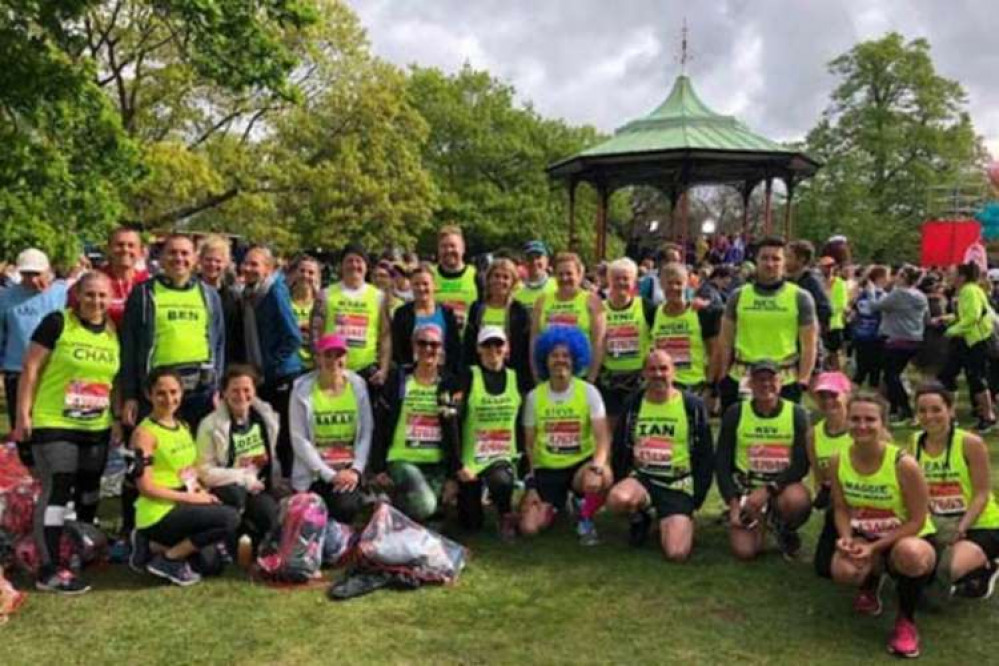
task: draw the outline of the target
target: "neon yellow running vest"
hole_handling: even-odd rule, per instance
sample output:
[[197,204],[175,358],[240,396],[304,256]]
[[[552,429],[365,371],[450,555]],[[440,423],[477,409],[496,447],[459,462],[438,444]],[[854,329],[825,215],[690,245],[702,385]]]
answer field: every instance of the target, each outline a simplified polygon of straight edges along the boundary
[[690,306],[679,316],[667,315],[662,306],[657,308],[651,332],[652,348],[666,350],[673,360],[676,371],[675,381],[686,386],[694,386],[705,382],[708,357],[698,314]]
[[467,265],[460,277],[446,277],[442,275],[438,266],[434,266],[434,274],[436,297],[437,301],[451,308],[459,325],[459,332],[463,332],[469,309],[478,298],[478,291],[476,283],[476,270],[472,265]]
[[543,297],[542,308],[539,330],[543,332],[552,326],[563,326],[576,327],[590,340],[592,324],[588,306],[590,295],[586,290],[579,290],[572,299],[565,301],[560,301],[555,293]]
[[797,360],[798,330],[798,316],[797,295],[800,288],[789,282],[784,282],[775,294],[769,295],[758,292],[753,284],[746,285],[738,291],[735,339],[735,357],[731,372],[733,379],[739,380],[745,373],[746,366],[763,359],[772,360],[784,368],[782,379],[785,384],[794,381],[794,366]]
[[834,276],[831,284],[829,297],[830,297],[831,314],[829,327],[831,331],[842,330],[845,326],[845,315],[848,304],[848,295],[847,284],[845,280],[839,276]]
[[649,330],[645,316],[642,298],[634,297],[629,305],[620,310],[613,309],[608,300],[603,303],[606,322],[605,349],[603,368],[612,373],[622,373],[640,371],[643,366],[649,345]]
[[411,375],[405,379],[405,391],[400,412],[387,458],[389,462],[399,461],[420,464],[434,464],[443,461],[443,453],[441,448],[442,436],[437,395],[438,383],[426,386],[416,381],[415,376]]
[[[868,475],[859,473],[853,466],[849,448],[839,456],[837,475],[845,501],[849,509],[851,527],[854,532],[871,541],[879,539],[901,526],[909,517],[897,476],[897,464],[901,450],[896,445],[888,443],[885,448],[881,464],[877,471]],[[928,514],[925,523],[918,536],[925,536],[936,532]]]
[[751,488],[759,487],[775,479],[791,466],[794,438],[794,404],[782,399],[779,413],[774,416],[766,418],[755,414],[750,399],[742,403],[736,436],[736,468],[747,476]]
[[511,369],[506,369],[506,389],[501,395],[492,395],[487,392],[484,382],[481,367],[471,366],[472,379],[470,393],[466,402],[466,413],[462,437],[462,464],[477,474],[498,461],[513,461],[516,457],[516,421],[521,398],[517,388],[516,375]]
[[665,402],[657,404],[643,398],[635,424],[633,456],[635,469],[658,485],[689,494],[693,494],[693,480],[691,473],[688,418],[682,393],[678,392]]
[[555,293],[557,286],[556,280],[549,276],[542,285],[537,287],[531,287],[522,282],[514,294],[514,299],[523,304],[532,313],[536,302],[539,298],[546,295]]
[[32,409],[33,428],[54,428],[93,432],[105,430],[111,427],[110,399],[112,384],[120,366],[118,338],[108,323],[100,333],[91,332],[70,309],[63,312],[63,331],[49,355],[39,380]]
[[299,351],[299,355],[307,369],[312,369],[314,366],[310,333],[311,329],[310,325],[313,306],[313,301],[302,303],[293,300],[291,303],[293,313],[300,331],[302,341],[302,345]]
[[210,324],[208,311],[201,289],[197,283],[186,289],[173,289],[165,286],[158,280],[153,279],[153,296],[155,304],[155,338],[153,348],[153,367],[198,364],[206,362],[210,358],[209,339]]
[[578,379],[573,379],[571,385],[572,395],[566,402],[556,403],[551,400],[551,387],[547,381],[538,386],[534,404],[536,433],[532,461],[534,469],[562,469],[570,467],[591,457],[595,450],[595,439],[593,434],[589,406],[586,398],[585,383]]
[[852,443],[852,439],[847,431],[834,436],[828,435],[826,431],[826,421],[823,419],[814,426],[813,433],[813,438],[817,467],[823,470],[827,469],[830,459],[847,451]]
[[[196,479],[197,448],[188,428],[179,421],[174,429],[166,428],[147,417],[138,426],[153,435],[156,441],[156,447],[153,453],[152,472],[152,480],[158,486],[174,490],[187,490],[185,478]],[[136,528],[143,529],[156,524],[173,509],[176,503],[172,501],[151,498],[140,494],[135,506]]]
[[314,444],[321,457],[331,468],[339,470],[351,467],[354,461],[354,447],[357,431],[357,417],[358,405],[352,382],[346,381],[343,391],[337,396],[333,396],[321,389],[317,377],[311,393],[313,421]]
[[497,326],[505,330],[507,329],[507,308],[498,308],[484,305],[481,314],[481,320],[480,329],[486,326]]
[[[916,455],[927,481],[929,492],[930,512],[936,516],[963,516],[974,496],[974,489],[964,454],[964,439],[968,432],[955,428],[950,443],[950,451],[945,450],[936,456],[931,456],[926,450],[916,446]],[[990,493],[989,499],[982,511],[970,529],[999,529],[999,505],[996,501],[994,495]],[[914,442],[918,445],[919,433],[913,435]]]
[[359,296],[351,296],[344,291],[342,283],[336,283],[329,288],[327,299],[327,310],[325,319],[324,334],[335,333],[346,339],[348,349],[347,358],[347,368],[356,371],[369,367],[377,362],[379,325],[381,316],[380,301],[381,291],[372,285],[366,283],[361,287]]

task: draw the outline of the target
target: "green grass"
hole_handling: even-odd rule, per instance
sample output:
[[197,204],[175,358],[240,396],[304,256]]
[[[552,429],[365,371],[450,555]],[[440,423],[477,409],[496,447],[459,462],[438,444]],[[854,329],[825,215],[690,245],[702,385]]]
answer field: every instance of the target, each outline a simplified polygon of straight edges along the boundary
[[[883,618],[858,618],[851,614],[852,593],[814,575],[810,559],[790,565],[772,552],[749,564],[736,563],[729,554],[725,530],[714,520],[721,502],[713,496],[699,520],[693,560],[683,566],[665,563],[652,543],[639,551],[626,546],[626,522],[603,514],[598,520],[604,544],[590,549],[580,548],[566,525],[534,540],[502,546],[491,532],[466,540],[473,553],[468,568],[456,586],[407,592],[380,592],[347,602],[328,602],[323,589],[277,590],[249,582],[239,570],[190,589],[171,588],[117,566],[89,574],[95,591],[70,600],[37,592],[0,633],[0,664],[320,664],[346,660],[351,663],[434,664],[524,663],[839,664],[894,661],[883,648],[894,616],[893,595]],[[995,647],[990,637],[999,636],[999,615],[995,600],[986,603],[954,602],[919,614],[925,664],[994,663]],[[806,549],[812,547],[822,516],[814,514],[806,529]],[[991,438],[993,470],[999,469],[995,438]],[[899,428],[898,441],[909,433]]]

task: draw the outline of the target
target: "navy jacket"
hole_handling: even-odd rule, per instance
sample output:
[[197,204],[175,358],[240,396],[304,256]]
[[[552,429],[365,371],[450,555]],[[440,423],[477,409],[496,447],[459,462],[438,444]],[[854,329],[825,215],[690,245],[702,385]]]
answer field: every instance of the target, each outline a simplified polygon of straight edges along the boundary
[[262,360],[262,370],[266,384],[291,376],[301,374],[304,368],[299,352],[302,342],[301,333],[292,309],[290,293],[281,274],[276,274],[268,289],[254,302],[254,315]]

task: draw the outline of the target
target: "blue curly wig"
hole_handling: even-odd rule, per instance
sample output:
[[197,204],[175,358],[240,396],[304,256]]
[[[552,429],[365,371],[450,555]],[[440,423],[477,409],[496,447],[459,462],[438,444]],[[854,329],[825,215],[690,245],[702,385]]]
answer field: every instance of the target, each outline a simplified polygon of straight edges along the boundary
[[549,372],[547,366],[547,359],[552,350],[559,345],[567,348],[573,360],[573,373],[578,376],[583,374],[589,366],[591,359],[591,350],[588,338],[577,328],[569,326],[552,326],[541,335],[536,341],[534,353],[535,366],[541,379],[545,381],[549,380]]

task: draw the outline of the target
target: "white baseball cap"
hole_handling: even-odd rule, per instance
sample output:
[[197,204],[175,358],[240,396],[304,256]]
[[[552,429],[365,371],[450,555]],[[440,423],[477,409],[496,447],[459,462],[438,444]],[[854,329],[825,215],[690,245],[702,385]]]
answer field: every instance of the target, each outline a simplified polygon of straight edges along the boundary
[[482,327],[477,337],[477,344],[480,345],[490,340],[498,339],[507,342],[507,337],[505,331],[499,326],[490,325]]
[[987,271],[987,277],[989,281],[994,282],[999,282],[999,268],[992,268]]
[[44,273],[50,271],[50,264],[48,258],[45,253],[38,249],[34,248],[30,248],[21,252],[17,258],[17,272]]

